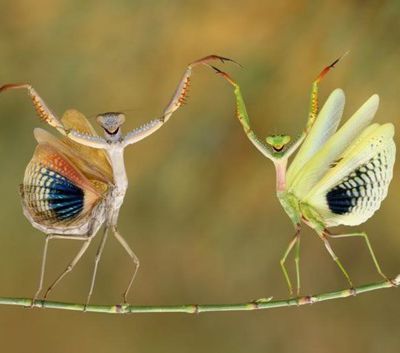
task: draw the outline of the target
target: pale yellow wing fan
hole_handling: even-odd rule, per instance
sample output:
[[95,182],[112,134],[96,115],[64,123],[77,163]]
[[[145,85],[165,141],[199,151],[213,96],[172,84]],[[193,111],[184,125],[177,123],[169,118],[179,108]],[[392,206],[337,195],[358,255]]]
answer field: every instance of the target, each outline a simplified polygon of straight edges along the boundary
[[334,226],[339,224],[350,225],[357,225],[363,223],[374,214],[387,194],[388,189],[393,173],[393,167],[395,159],[394,128],[393,124],[387,123],[382,125],[372,124],[363,130],[360,136],[339,156],[338,160],[310,191],[303,201],[317,209],[329,226]]
[[[288,179],[289,191],[294,193],[299,199],[303,199],[308,193],[330,168],[332,164],[335,164],[339,157],[359,136],[361,131],[370,124],[379,106],[379,97],[375,94],[368,99],[352,116],[352,117],[344,123],[337,132],[326,141],[323,145],[319,145],[317,151],[307,162],[302,164],[302,168],[294,179]],[[323,133],[316,124],[312,127],[312,132],[319,133]],[[325,118],[335,121],[338,119],[334,116],[320,115]],[[296,155],[294,162],[298,159]]]

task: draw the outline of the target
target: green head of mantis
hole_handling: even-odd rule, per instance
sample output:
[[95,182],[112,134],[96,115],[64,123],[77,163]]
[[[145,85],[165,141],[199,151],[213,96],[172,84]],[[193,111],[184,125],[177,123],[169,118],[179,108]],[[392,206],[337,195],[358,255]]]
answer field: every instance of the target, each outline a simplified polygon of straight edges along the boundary
[[279,134],[280,135],[271,135],[266,137],[266,141],[267,145],[271,147],[271,148],[274,153],[275,157],[279,158],[283,156],[285,153],[286,148],[290,142],[291,141],[291,137],[287,135],[283,135]]

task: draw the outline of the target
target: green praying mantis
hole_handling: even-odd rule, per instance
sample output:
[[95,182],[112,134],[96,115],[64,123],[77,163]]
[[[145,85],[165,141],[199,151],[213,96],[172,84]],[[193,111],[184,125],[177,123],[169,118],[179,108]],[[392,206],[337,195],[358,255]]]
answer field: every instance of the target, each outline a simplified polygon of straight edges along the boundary
[[[340,61],[341,57],[323,69],[312,84],[309,114],[305,130],[293,143],[289,135],[271,135],[266,138],[265,143],[259,139],[250,126],[250,120],[240,88],[230,75],[212,66],[216,72],[233,86],[236,100],[236,114],[248,138],[261,153],[273,162],[276,172],[276,186],[277,196],[282,206],[294,225],[295,233],[280,261],[281,267],[291,295],[293,295],[293,286],[285,265],[288,256],[295,247],[296,290],[298,296],[300,292],[300,232],[302,223],[306,224],[316,232],[332,258],[338,266],[352,289],[353,284],[348,273],[330,245],[329,238],[361,237],[365,241],[378,273],[387,280],[375,255],[367,234],[363,232],[340,234],[332,234],[327,227],[342,225],[354,226],[363,223],[374,214],[387,194],[389,184],[392,178],[395,158],[394,127],[392,123],[380,124],[371,122],[378,108],[379,98],[376,94],[370,97],[359,109],[341,128],[337,130],[343,111],[345,100],[344,92],[340,89],[334,89],[320,112],[318,106],[318,93],[319,83],[330,70]],[[300,150],[287,170],[288,159],[300,146]]]

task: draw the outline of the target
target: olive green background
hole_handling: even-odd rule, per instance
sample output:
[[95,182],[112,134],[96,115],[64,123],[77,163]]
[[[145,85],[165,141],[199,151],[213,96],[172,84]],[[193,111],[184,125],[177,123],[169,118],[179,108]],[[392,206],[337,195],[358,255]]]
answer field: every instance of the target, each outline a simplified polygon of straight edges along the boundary
[[[344,88],[347,96],[345,116],[349,116],[374,92],[381,94],[381,104],[376,121],[393,122],[399,130],[400,54],[399,1],[109,1],[2,1],[0,14],[0,82],[31,82],[55,112],[60,113],[69,108],[77,108],[91,118],[103,111],[123,111],[127,113],[126,131],[160,115],[188,62],[209,54],[219,54],[233,58],[243,64],[243,69],[227,64],[223,65],[241,84],[254,128],[261,137],[279,132],[297,136],[306,123],[310,83],[322,68],[347,50],[352,51],[324,81],[321,87],[322,101],[336,87]],[[130,186],[120,216],[119,228],[142,261],[130,301],[135,304],[219,303],[241,302],[268,296],[287,298],[287,290],[278,262],[294,230],[275,197],[275,177],[273,167],[248,141],[234,115],[234,99],[229,85],[206,68],[200,67],[194,71],[189,101],[159,132],[126,150],[126,163]],[[298,308],[294,307],[247,313],[214,313],[190,316],[182,314],[150,314],[118,316],[0,307],[0,345],[3,352],[268,352],[398,352],[400,320],[399,291],[383,290],[357,297]],[[18,185],[35,146],[32,129],[44,125],[36,117],[25,93],[14,91],[0,95],[1,225],[0,250],[0,296],[32,297],[37,285],[44,237],[29,224],[22,214],[18,192]],[[399,168],[397,165],[388,197],[372,220],[353,229],[366,230],[386,273],[392,277],[400,272]],[[346,282],[314,233],[304,228],[301,265],[304,295],[345,288]],[[129,276],[129,259],[112,237],[107,244],[98,275],[92,303],[118,303]],[[362,239],[340,239],[332,243],[357,285],[379,280]],[[54,300],[82,302],[87,294],[97,239],[80,263],[52,294]],[[50,244],[46,285],[63,269],[76,251],[79,243],[59,240]]]

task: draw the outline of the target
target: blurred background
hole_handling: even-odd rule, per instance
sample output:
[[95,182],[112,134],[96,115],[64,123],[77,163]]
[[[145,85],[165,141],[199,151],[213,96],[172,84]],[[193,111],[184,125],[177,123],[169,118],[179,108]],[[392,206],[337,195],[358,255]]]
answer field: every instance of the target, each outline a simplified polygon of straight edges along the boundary
[[[262,138],[271,133],[299,134],[306,123],[310,84],[321,69],[347,50],[352,51],[321,84],[322,102],[335,87],[342,87],[348,96],[344,116],[349,117],[372,93],[380,93],[381,102],[376,121],[394,123],[399,132],[400,3],[396,1],[167,1],[66,1],[4,1],[0,7],[0,82],[31,82],[54,111],[61,115],[67,108],[77,108],[92,119],[98,112],[123,111],[127,113],[126,131],[160,115],[188,63],[211,53],[232,57],[243,65],[244,69],[228,64],[218,66],[228,71],[240,82],[254,128]],[[131,296],[132,304],[221,303],[242,302],[262,297],[284,298],[289,295],[278,263],[293,233],[292,225],[275,197],[275,178],[273,166],[248,141],[234,115],[234,99],[230,87],[207,68],[199,67],[194,71],[189,101],[160,131],[126,151],[126,163],[130,186],[120,215],[119,228],[142,262]],[[190,315],[178,314],[149,314],[120,316],[0,307],[0,340],[5,352],[213,352],[363,352],[397,352],[399,343],[399,291],[382,290],[357,297],[298,308],[283,308],[260,312]],[[44,236],[28,223],[21,211],[18,187],[35,147],[32,128],[45,125],[37,119],[25,92],[2,93],[0,101],[1,212],[0,263],[1,296],[31,297],[37,288]],[[399,168],[397,164],[388,196],[378,213],[365,224],[353,229],[367,231],[385,272],[390,276],[400,273],[399,200]],[[302,292],[309,294],[346,288],[346,282],[314,233],[304,228],[302,240]],[[121,247],[110,237],[99,270],[92,303],[119,303],[130,273],[129,260]],[[381,280],[361,239],[340,239],[332,244],[357,285]],[[97,238],[80,263],[52,294],[51,299],[72,302],[83,302],[86,297],[97,243]],[[50,244],[46,281],[48,286],[78,250],[78,243],[59,240]],[[294,276],[293,260],[289,258],[288,265]]]

